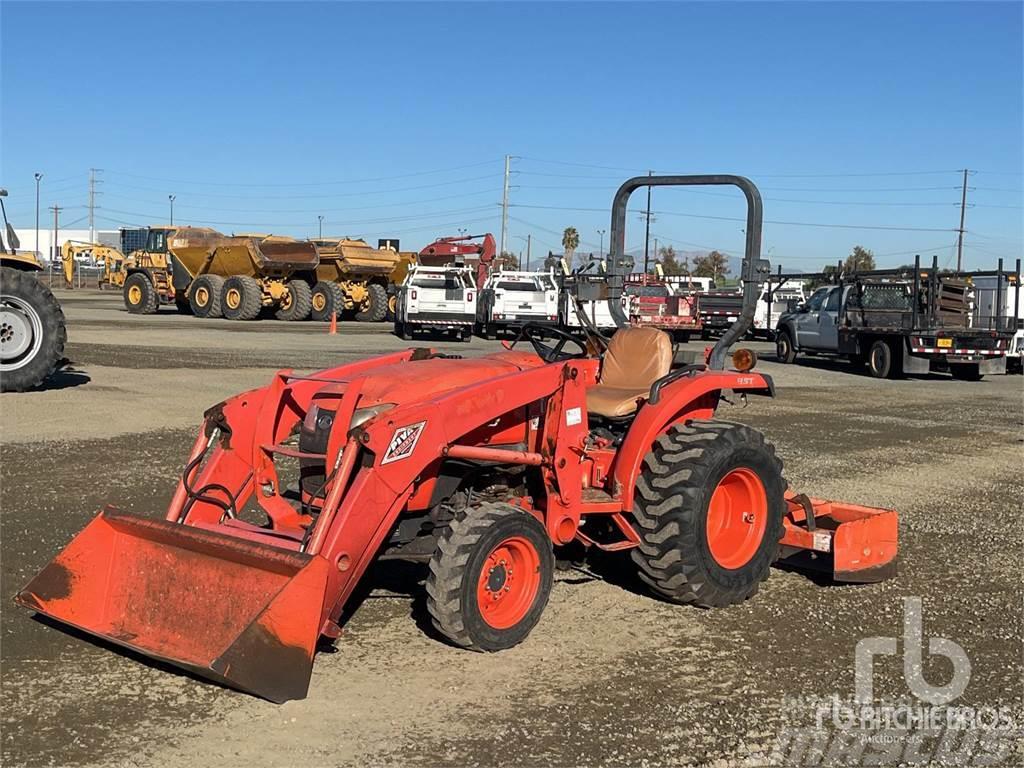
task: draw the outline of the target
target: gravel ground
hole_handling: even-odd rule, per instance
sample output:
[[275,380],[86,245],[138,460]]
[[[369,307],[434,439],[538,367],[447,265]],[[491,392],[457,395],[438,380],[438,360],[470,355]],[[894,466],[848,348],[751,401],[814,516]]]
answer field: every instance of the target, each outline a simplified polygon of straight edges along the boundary
[[[371,575],[375,589],[351,617],[334,652],[317,655],[309,698],[278,707],[55,629],[12,605],[11,597],[105,503],[158,516],[167,502],[203,409],[229,394],[264,383],[276,368],[310,369],[406,346],[384,327],[342,323],[335,337],[313,323],[203,321],[175,315],[128,316],[116,295],[78,291],[58,293],[68,315],[70,368],[46,391],[4,396],[0,405],[3,436],[0,487],[2,738],[3,766],[138,766],[443,765],[702,765],[943,763],[943,754],[904,742],[837,751],[836,740],[799,754],[791,748],[815,711],[803,697],[848,699],[854,691],[854,647],[863,637],[901,637],[906,597],[922,599],[924,638],[947,638],[962,647],[970,661],[970,678],[958,707],[1008,707],[1016,725],[1022,721],[1022,511],[1024,432],[1021,377],[988,377],[980,383],[956,382],[943,375],[882,383],[841,364],[817,358],[797,366],[776,365],[767,345],[757,345],[779,392],[773,401],[753,397],[747,409],[725,406],[724,418],[750,423],[776,444],[791,486],[810,494],[896,509],[900,512],[900,576],[878,586],[835,585],[776,570],[754,599],[729,609],[710,611],[675,606],[650,598],[620,558],[597,559],[590,572],[560,571],[546,615],[525,644],[497,655],[472,654],[448,647],[425,630],[421,567],[380,564]],[[1018,728],[996,743],[962,741],[948,756],[953,765],[994,756],[996,765],[1024,763]],[[904,674],[902,653],[875,660],[875,692],[913,703]],[[931,685],[944,685],[955,669],[938,653],[924,653],[923,674]],[[479,355],[498,346],[475,338],[471,344],[441,343],[447,350]]]

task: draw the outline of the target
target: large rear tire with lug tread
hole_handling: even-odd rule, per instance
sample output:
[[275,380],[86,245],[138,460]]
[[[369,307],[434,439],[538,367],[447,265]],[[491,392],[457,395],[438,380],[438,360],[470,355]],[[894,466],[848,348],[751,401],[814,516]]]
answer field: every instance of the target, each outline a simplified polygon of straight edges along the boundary
[[379,322],[385,319],[388,309],[388,298],[385,286],[373,283],[366,286],[367,297],[362,307],[355,315],[355,320],[362,322]]
[[657,440],[651,451],[646,455],[636,488],[633,512],[642,544],[632,552],[641,579],[659,595],[671,601],[707,607],[725,607],[751,598],[768,574],[783,535],[784,495],[786,484],[782,476],[782,463],[760,432],[743,425],[711,420],[674,426]]
[[259,314],[262,307],[262,292],[257,279],[248,276],[235,275],[224,281],[221,297],[221,308],[225,319],[246,321],[255,319]]
[[193,315],[202,318],[218,318],[222,316],[222,305],[221,301],[224,279],[217,275],[206,274],[198,277],[191,283],[188,293],[189,302]]
[[159,304],[154,286],[148,275],[139,271],[128,276],[125,282],[123,290],[123,298],[125,306],[128,312],[134,314],[152,314],[157,312]]
[[311,298],[311,315],[313,320],[320,322],[329,322],[334,314],[340,319],[344,308],[344,298],[342,289],[337,283],[326,281],[320,281],[313,288]]
[[439,539],[429,567],[430,571],[427,581],[427,607],[435,628],[456,645],[472,650],[489,652],[507,649],[521,642],[538,622],[550,595],[555,564],[551,541],[543,525],[535,518],[516,506],[502,503],[481,503],[459,512]]
[[292,279],[286,284],[287,292],[282,298],[278,308],[275,313],[276,319],[284,321],[296,321],[305,320],[310,317],[312,306],[312,290],[308,283],[300,279]]
[[62,359],[67,336],[63,311],[50,290],[31,273],[6,267],[0,267],[0,392],[20,392],[36,387],[55,372]]
[[792,336],[788,330],[783,330],[777,333],[776,340],[776,355],[777,361],[781,363],[790,364],[794,362],[796,358],[796,351]]

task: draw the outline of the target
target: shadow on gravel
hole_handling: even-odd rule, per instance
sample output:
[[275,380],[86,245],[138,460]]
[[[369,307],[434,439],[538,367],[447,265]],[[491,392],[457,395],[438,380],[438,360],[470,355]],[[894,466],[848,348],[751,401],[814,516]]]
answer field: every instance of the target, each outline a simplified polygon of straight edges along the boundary
[[71,367],[72,363],[64,362],[65,367],[59,370],[48,378],[39,386],[31,390],[32,392],[53,391],[74,388],[90,382],[91,378],[88,374],[81,370]]
[[[824,356],[810,356],[802,355],[793,363],[788,365],[799,367],[847,375],[860,378],[869,381],[877,380],[872,377],[866,365],[858,365],[843,359]],[[950,375],[941,373],[931,373],[922,375],[903,375],[897,380],[934,381],[949,381],[953,379]],[[765,358],[777,363],[783,364],[776,356]]]

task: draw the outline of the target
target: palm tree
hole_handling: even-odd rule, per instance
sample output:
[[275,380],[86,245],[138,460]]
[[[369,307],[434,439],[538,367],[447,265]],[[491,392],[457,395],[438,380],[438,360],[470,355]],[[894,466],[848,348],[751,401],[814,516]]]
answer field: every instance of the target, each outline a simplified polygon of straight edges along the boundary
[[567,263],[572,266],[575,251],[579,246],[580,240],[578,232],[575,227],[565,227],[562,239],[562,243],[564,250]]

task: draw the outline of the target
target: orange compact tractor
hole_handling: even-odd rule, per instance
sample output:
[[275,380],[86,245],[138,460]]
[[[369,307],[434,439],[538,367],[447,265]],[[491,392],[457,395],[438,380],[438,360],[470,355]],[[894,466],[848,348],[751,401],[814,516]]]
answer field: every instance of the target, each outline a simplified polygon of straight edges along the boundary
[[[706,607],[728,606],[751,598],[775,561],[818,566],[840,581],[874,582],[894,573],[897,548],[896,513],[788,493],[774,449],[757,430],[714,418],[722,397],[773,396],[772,379],[754,370],[755,356],[743,349],[728,357],[728,348],[749,329],[766,263],[759,258],[762,216],[759,192],[749,180],[734,176],[644,176],[625,181],[614,200],[607,300],[621,327],[608,341],[590,329],[579,337],[557,328],[526,325],[517,342],[499,352],[470,360],[420,347],[304,375],[282,370],[263,388],[237,395],[209,409],[163,520],[106,508],[16,596],[21,605],[114,643],[278,702],[305,696],[318,640],[339,636],[343,609],[369,565],[378,557],[429,561],[427,606],[437,630],[455,645],[478,651],[500,651],[523,641],[541,617],[551,590],[556,550],[571,543],[607,551],[628,550],[643,580],[664,599]],[[709,352],[705,364],[674,367],[671,340],[659,329],[627,327],[620,300],[628,260],[623,257],[626,202],[643,185],[736,185],[748,199],[743,315]]]

